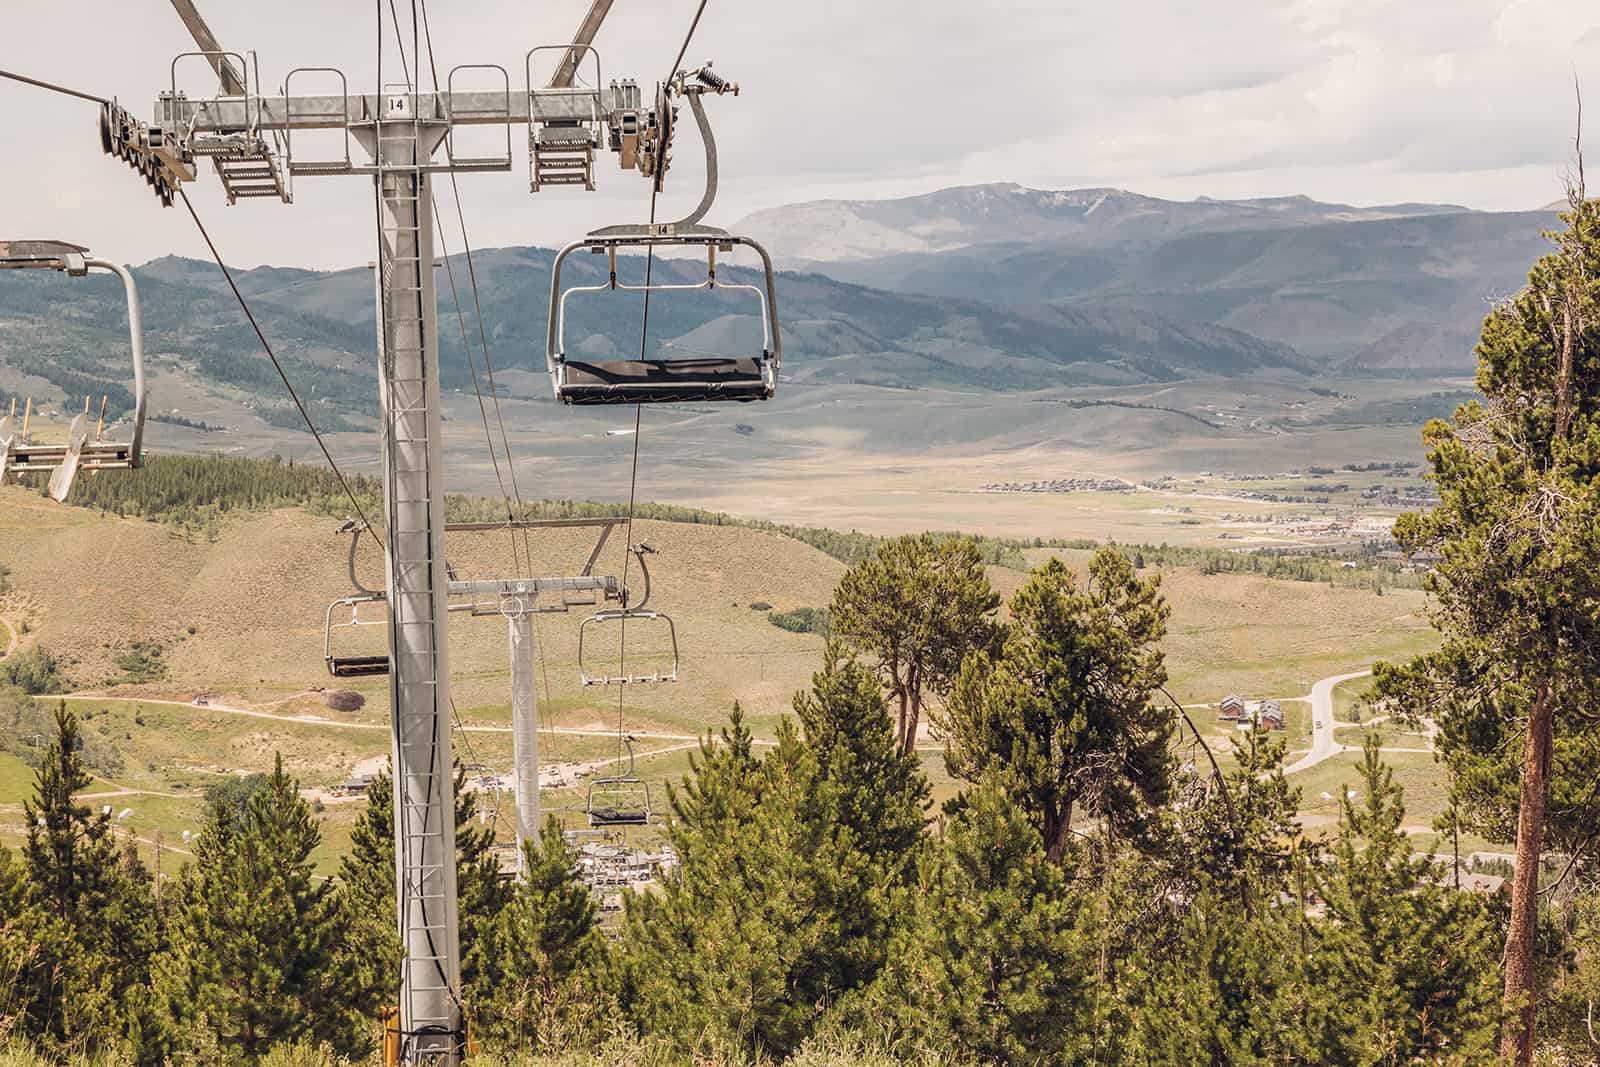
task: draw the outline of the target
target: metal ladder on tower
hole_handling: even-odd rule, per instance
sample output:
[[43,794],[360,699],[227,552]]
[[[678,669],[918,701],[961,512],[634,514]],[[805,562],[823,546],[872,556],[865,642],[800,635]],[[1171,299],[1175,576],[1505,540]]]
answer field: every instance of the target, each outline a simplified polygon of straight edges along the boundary
[[[380,190],[391,211],[380,222],[380,282],[389,329],[384,347],[385,447],[406,454],[430,449],[426,361],[436,357],[424,344],[425,285],[432,284],[432,265],[421,258],[424,181],[417,150],[422,133],[413,102],[411,122],[381,122],[376,132]],[[392,690],[396,701],[396,746],[407,754],[401,765],[433,768],[441,717],[437,665],[439,642],[433,617],[435,567],[428,515],[432,494],[428,464],[396,463],[389,501],[389,520],[396,549],[390,602],[394,631]],[[411,782],[397,782],[398,826],[402,841],[424,839],[419,847],[402,847],[400,868],[407,904],[401,914],[403,944],[421,936],[429,948],[408,953],[402,1025],[410,1035],[453,1033],[458,1023],[447,946],[455,901],[445,887],[445,867],[454,864],[454,834],[451,784],[416,795]],[[427,720],[401,710],[432,708]]]
[[262,138],[240,135],[234,144],[217,144],[195,148],[195,155],[210,155],[230,206],[241,198],[273,197],[286,200],[284,180],[275,155]]

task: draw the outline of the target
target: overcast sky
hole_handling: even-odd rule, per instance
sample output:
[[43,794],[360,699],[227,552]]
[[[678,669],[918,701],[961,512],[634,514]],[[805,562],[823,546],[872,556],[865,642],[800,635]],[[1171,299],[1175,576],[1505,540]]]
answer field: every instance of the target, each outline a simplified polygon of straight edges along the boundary
[[[1592,0],[1160,0],[991,2],[942,0],[711,0],[689,54],[743,83],[744,96],[710,101],[723,162],[723,192],[709,221],[726,224],[755,209],[811,198],[900,196],[956,184],[1008,180],[1046,189],[1109,185],[1175,198],[1303,194],[1342,202],[1449,201],[1486,209],[1532,208],[1556,199],[1571,152],[1574,71],[1590,89],[1592,130],[1600,129],[1600,4]],[[8,164],[0,170],[0,237],[57,236],[134,263],[165,254],[205,255],[185,211],[160,208],[137,176],[99,151],[94,106],[0,80]],[[110,96],[147,118],[176,53],[193,47],[167,0],[5,0],[0,6],[0,66]],[[297,179],[295,206],[256,200],[229,209],[208,166],[191,194],[226,256],[239,264],[346,266],[372,258],[371,181],[354,177]],[[340,66],[357,89],[369,89],[375,66],[375,4],[335,0],[199,0],[224,48],[257,51],[263,80],[274,93],[291,67]],[[514,172],[463,176],[459,181],[474,246],[563,242],[593,225],[643,219],[648,185],[604,159],[597,191],[527,192],[525,133],[514,131]],[[569,38],[588,0],[434,0],[429,9],[437,64],[501,63],[520,88],[525,50]],[[606,75],[655,82],[675,55],[696,0],[618,0],[598,40]],[[700,192],[693,132],[680,141],[662,216],[694,204]],[[196,66],[179,85],[211,92]]]

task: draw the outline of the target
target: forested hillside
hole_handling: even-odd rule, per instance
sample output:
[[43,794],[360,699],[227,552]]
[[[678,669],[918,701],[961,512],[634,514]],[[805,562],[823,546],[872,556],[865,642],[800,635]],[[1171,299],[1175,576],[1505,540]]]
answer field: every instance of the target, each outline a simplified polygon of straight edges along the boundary
[[[1033,389],[1062,385],[1176,380],[1192,374],[1232,374],[1266,367],[1296,373],[1304,363],[1290,348],[1236,331],[1143,311],[1090,307],[1013,309],[971,300],[887,292],[839,282],[820,274],[783,274],[778,286],[786,373],[805,380],[946,388]],[[344,429],[342,416],[371,415],[374,333],[371,277],[366,268],[328,273],[265,267],[236,275],[301,396],[317,410],[323,429]],[[0,313],[10,324],[0,342],[0,393],[110,394],[121,410],[130,404],[123,301],[114,279],[68,280],[30,274],[8,276],[0,287]],[[298,420],[244,316],[212,265],[168,258],[138,268],[148,353],[195,383],[248,401],[275,425],[294,426]],[[544,368],[551,251],[513,248],[482,250],[475,257],[485,324],[498,368],[536,370]],[[652,303],[652,342],[664,355],[746,353],[761,348],[760,305],[751,292],[725,288]],[[570,303],[566,342],[572,352],[593,357],[638,351],[638,296],[615,293],[578,295]],[[440,272],[442,372],[447,389],[471,385],[462,332],[445,272]],[[657,283],[689,283],[704,280],[703,266],[684,260],[663,260],[656,266]],[[605,281],[601,264],[581,252],[568,260],[565,284],[593,285]],[[748,268],[725,267],[718,273],[725,285],[761,282]],[[456,262],[457,290],[472,320],[465,264]],[[623,260],[627,280],[641,281],[642,259]],[[476,329],[468,327],[467,342],[477,345]]]

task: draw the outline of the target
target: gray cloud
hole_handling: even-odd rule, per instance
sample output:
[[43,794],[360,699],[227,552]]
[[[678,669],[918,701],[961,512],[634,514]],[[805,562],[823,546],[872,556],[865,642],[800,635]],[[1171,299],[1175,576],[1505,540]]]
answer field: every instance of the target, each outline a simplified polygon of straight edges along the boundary
[[[956,182],[1014,180],[1037,186],[1118,185],[1167,196],[1306,194],[1355,202],[1443,198],[1496,209],[1537,205],[1552,200],[1571,141],[1571,76],[1600,76],[1600,9],[1589,0],[1210,0],[1127,0],[1118,4],[1025,0],[1004,5],[932,0],[711,1],[688,59],[711,58],[746,87],[742,98],[712,101],[726,179],[717,219],[796,199],[906,194]],[[134,175],[98,152],[92,106],[0,82],[11,165],[0,172],[4,235],[57,235],[127,259],[204,252],[181,209],[162,211]],[[192,46],[165,0],[11,0],[0,9],[1,65],[117,97],[146,115],[176,53]],[[242,263],[351,264],[371,257],[371,187],[359,178],[302,179],[294,207],[262,202],[226,209],[214,179],[204,173],[193,194],[226,254]],[[204,11],[228,48],[257,50],[269,87],[293,66],[338,65],[363,89],[374,78],[374,4],[283,0],[269,8],[230,0],[205,0]],[[516,172],[460,179],[474,244],[557,243],[593,225],[642,218],[647,206],[645,182],[606,164],[599,194],[527,193],[519,146]],[[438,64],[500,62],[519,85],[525,49],[567,37],[587,1],[434,0],[430,8]],[[607,73],[652,81],[666,72],[693,8],[693,0],[617,5],[599,40]],[[679,145],[664,216],[698,197],[697,150],[691,137]]]

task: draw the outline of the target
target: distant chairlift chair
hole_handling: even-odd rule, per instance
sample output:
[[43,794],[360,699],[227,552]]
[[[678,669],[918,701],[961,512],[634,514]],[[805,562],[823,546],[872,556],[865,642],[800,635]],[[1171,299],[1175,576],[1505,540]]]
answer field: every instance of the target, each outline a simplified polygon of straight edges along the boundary
[[[335,655],[335,631],[386,625],[387,619],[366,619],[361,616],[361,605],[388,602],[385,594],[362,585],[356,573],[356,556],[361,534],[367,530],[367,523],[358,519],[351,519],[344,523],[337,532],[351,537],[348,559],[349,580],[357,592],[330,604],[325,615],[324,656],[330,675],[337,677],[366,677],[387,675],[390,671],[390,658],[386,650],[383,654]],[[336,622],[335,614],[348,609],[348,618]]]
[[623,738],[628,754],[628,770],[625,774],[599,777],[592,780],[588,790],[586,808],[591,828],[597,828],[648,824],[652,816],[651,797],[648,785],[636,775],[632,736]]
[[52,269],[80,278],[96,269],[117,274],[123,282],[127,299],[133,369],[133,407],[131,435],[127,442],[104,441],[104,403],[99,424],[90,431],[88,406],[71,420],[65,444],[29,444],[13,413],[0,418],[0,485],[11,473],[50,472],[48,492],[57,502],[65,501],[78,470],[132,469],[143,465],[142,441],[146,403],[141,321],[136,283],[125,266],[88,255],[88,249],[61,241],[0,241],[0,269]]
[[[679,653],[674,622],[667,614],[647,608],[650,594],[650,577],[645,559],[646,554],[655,554],[656,550],[645,542],[631,547],[643,575],[644,593],[637,605],[627,604],[628,591],[623,589],[624,607],[604,609],[588,617],[580,624],[578,644],[578,664],[581,683],[585,686],[630,685],[677,682],[679,672]],[[630,623],[664,624],[671,649],[671,666],[666,669],[631,671],[621,667],[616,675],[595,667],[593,653],[586,654],[586,641],[592,627],[604,627],[614,623],[624,628]]]

